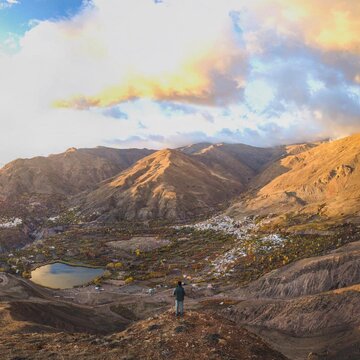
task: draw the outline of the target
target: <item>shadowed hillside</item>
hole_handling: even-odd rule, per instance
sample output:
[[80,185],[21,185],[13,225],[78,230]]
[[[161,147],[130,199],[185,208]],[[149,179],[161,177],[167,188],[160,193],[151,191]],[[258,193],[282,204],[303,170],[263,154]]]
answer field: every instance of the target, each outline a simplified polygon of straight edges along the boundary
[[216,144],[202,143],[188,146],[178,149],[185,153],[192,155],[208,166],[217,167],[223,171],[227,171],[247,183],[253,178],[253,176],[261,172],[265,167],[279,158],[285,153],[285,147],[263,148],[255,147],[243,144],[228,144],[222,143]]
[[27,193],[52,194],[61,194],[68,195],[75,194],[81,191],[93,188],[99,182],[113,176],[122,170],[128,167],[141,158],[150,154],[153,151],[145,149],[115,149],[102,147],[91,149],[79,149],[71,148],[63,153],[46,157],[37,157],[30,159],[19,159],[9,163],[0,169],[0,196],[5,197],[21,195]]

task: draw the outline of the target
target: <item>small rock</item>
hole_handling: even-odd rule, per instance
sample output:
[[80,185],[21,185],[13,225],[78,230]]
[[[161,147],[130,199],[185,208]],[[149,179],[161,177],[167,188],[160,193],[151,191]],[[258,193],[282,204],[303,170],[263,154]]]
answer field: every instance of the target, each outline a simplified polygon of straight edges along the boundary
[[215,333],[211,334],[207,334],[205,337],[205,339],[209,342],[213,344],[217,344],[221,338],[221,337],[218,333]]
[[147,330],[149,331],[153,331],[161,328],[161,326],[157,324],[152,324],[154,325],[150,325]]
[[176,327],[174,331],[176,332],[174,333],[180,333],[185,332],[186,328],[185,326],[181,325],[177,327]]

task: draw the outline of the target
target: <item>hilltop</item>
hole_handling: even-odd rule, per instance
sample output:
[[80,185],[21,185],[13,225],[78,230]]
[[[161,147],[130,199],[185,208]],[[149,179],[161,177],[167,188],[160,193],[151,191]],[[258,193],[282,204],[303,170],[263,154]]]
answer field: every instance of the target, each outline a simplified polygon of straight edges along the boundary
[[37,352],[36,359],[62,359],[66,358],[89,359],[108,359],[113,360],[121,359],[134,360],[141,359],[154,360],[171,358],[175,360],[195,359],[204,360],[211,359],[215,360],[226,359],[248,360],[252,359],[275,360],[286,360],[286,357],[271,348],[257,336],[242,328],[237,327],[230,321],[224,318],[199,312],[189,312],[184,320],[174,320],[172,313],[167,312],[161,315],[137,323],[123,332],[116,332],[109,336],[63,333],[49,331],[45,334],[33,333],[7,335],[3,336],[0,345],[0,349],[5,359],[11,359],[12,352],[7,345],[13,342],[18,343],[16,353],[23,358],[31,358],[35,351]]

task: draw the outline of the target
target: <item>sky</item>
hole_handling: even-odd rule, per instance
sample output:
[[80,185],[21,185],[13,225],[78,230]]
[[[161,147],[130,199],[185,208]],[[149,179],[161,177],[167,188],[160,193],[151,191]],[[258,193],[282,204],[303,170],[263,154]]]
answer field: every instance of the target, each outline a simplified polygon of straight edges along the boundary
[[70,147],[86,147],[105,146],[122,148],[135,147],[161,148],[176,147],[198,142],[223,142],[267,146],[342,137],[360,131],[360,0],[71,0],[0,0],[0,166],[14,159],[61,152]]

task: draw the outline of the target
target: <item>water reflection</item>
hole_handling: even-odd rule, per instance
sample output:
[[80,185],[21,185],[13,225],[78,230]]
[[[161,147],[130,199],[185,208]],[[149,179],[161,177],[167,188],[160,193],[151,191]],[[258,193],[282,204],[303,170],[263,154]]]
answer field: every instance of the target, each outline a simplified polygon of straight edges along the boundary
[[61,289],[70,288],[88,283],[98,276],[102,275],[104,271],[103,269],[97,269],[77,266],[73,266],[61,263],[55,263],[51,264],[45,265],[34,270],[31,274],[31,280],[35,283],[46,287],[53,288],[57,288]]

